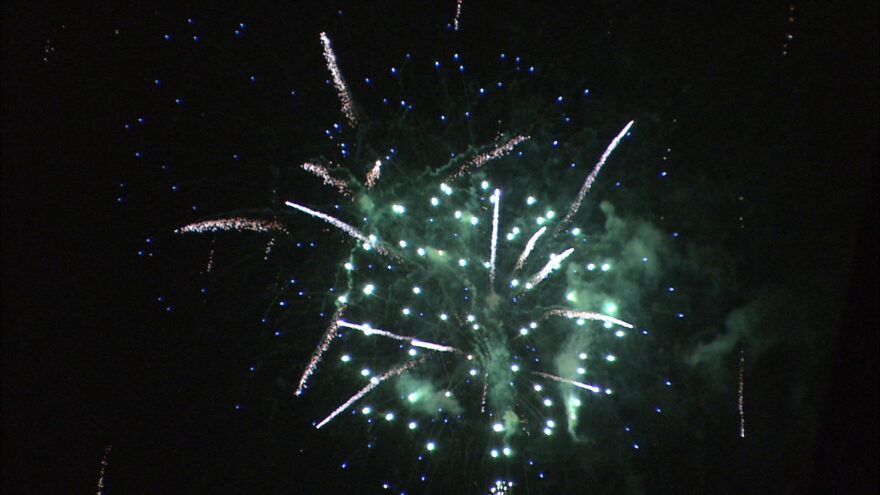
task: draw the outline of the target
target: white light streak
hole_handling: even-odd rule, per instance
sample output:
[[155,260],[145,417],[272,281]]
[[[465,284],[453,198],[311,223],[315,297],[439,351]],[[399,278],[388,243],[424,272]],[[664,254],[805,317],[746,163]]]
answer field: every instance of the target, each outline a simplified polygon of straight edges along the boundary
[[287,233],[286,227],[278,221],[247,218],[241,217],[233,217],[210,220],[189,224],[174,230],[175,234],[190,233],[203,233],[223,231],[244,231],[265,232],[278,231]]
[[562,261],[574,252],[574,248],[569,248],[557,255],[552,255],[550,259],[541,270],[532,276],[525,286],[527,290],[533,288],[539,283],[545,279],[550,273],[552,271],[559,267]]
[[333,321],[325,332],[321,342],[313,353],[311,358],[301,378],[295,393],[296,396],[301,395],[305,389],[308,378],[313,374],[324,353],[329,346],[332,340],[337,336],[338,324],[339,319],[347,306],[341,305],[337,310],[333,317]]
[[496,268],[495,264],[496,262],[497,245],[499,217],[500,199],[501,192],[500,189],[495,189],[493,194],[494,202],[493,221],[490,256],[490,290],[494,291],[494,284]]
[[633,325],[629,323],[611,316],[593,312],[577,311],[562,309],[554,309],[544,313],[544,318],[552,316],[562,316],[571,319],[575,319],[596,320],[614,324],[628,328],[633,328]]
[[576,199],[572,204],[569,211],[557,227],[557,230],[561,230],[570,220],[578,210],[584,198],[589,191],[592,185],[606,161],[622,139],[633,125],[634,121],[630,121],[618,134],[610,143],[586,179],[580,190]]
[[454,27],[454,31],[458,31],[459,29],[461,12],[463,0],[457,0],[456,11],[453,22]]
[[521,254],[517,262],[515,267],[515,271],[520,270],[529,255],[533,249],[538,238],[546,232],[547,228],[544,226],[534,233],[527,243],[525,248]]
[[408,336],[402,336],[386,330],[374,328],[361,324],[354,324],[341,320],[337,321],[338,326],[352,329],[359,330],[368,336],[373,334],[397,340],[409,342],[413,346],[441,352],[461,352],[459,349],[449,346],[420,340],[414,337]]
[[406,371],[423,362],[424,358],[411,361],[392,369],[381,375],[372,379],[369,384],[364,387],[342,404],[323,420],[315,426],[319,429],[333,419],[337,415],[345,410],[358,400],[374,389],[378,385],[389,378],[393,377]]
[[335,187],[340,194],[347,196],[351,194],[348,182],[342,179],[336,178],[331,176],[326,166],[309,162],[305,162],[301,166],[304,170],[313,174],[322,179],[324,185]]
[[376,242],[374,236],[369,237],[360,232],[359,230],[347,223],[334,217],[321,212],[316,211],[309,208],[287,200],[286,205],[317,218],[321,219],[346,233],[350,236],[364,243],[375,250],[382,255],[394,258],[396,260],[401,261],[398,257]]
[[517,135],[487,152],[482,153],[465,162],[457,172],[449,178],[454,179],[467,173],[470,167],[478,168],[482,166],[492,159],[496,159],[504,156],[511,152],[515,146],[524,141],[529,140],[531,136]]
[[331,43],[325,32],[321,32],[320,37],[323,47],[323,51],[326,62],[333,79],[341,105],[341,109],[347,120],[350,127],[355,128],[358,122],[353,107],[353,102],[346,84],[336,62],[336,58],[331,46]]
[[584,389],[588,390],[595,393],[601,393],[601,388],[595,385],[591,385],[584,383],[550,374],[545,372],[539,371],[534,371],[533,374],[562,383],[568,384]]

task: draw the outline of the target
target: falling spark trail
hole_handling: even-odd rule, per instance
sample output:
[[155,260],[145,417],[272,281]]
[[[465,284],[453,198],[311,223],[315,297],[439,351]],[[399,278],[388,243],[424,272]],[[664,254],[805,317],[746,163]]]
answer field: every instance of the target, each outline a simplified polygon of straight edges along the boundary
[[587,384],[573,380],[561,377],[544,372],[540,371],[534,371],[533,374],[546,378],[562,383],[568,384],[597,393],[601,393],[601,388],[597,386]]
[[634,123],[632,119],[618,134],[611,142],[603,153],[591,172],[586,179],[580,190],[576,199],[572,204],[569,211],[557,227],[557,231],[565,227],[578,210],[584,198],[589,191],[592,185],[604,164]]
[[488,371],[483,373],[483,384],[481,398],[481,413],[485,413],[486,399],[487,390],[488,384]]
[[397,340],[406,341],[415,347],[419,347],[441,352],[463,352],[458,349],[453,347],[421,340],[414,337],[399,335],[385,330],[374,328],[361,324],[353,324],[339,319],[336,324],[341,327],[349,328],[362,331],[367,336],[374,334]]
[[392,369],[380,376],[372,378],[369,384],[359,391],[342,404],[323,420],[315,426],[319,429],[333,419],[337,415],[345,410],[355,402],[364,396],[384,381],[406,371],[423,362],[424,358],[411,361]]
[[521,269],[525,261],[533,249],[538,238],[546,232],[547,228],[548,227],[544,226],[537,230],[528,241],[525,248],[519,258],[517,262],[514,270],[517,271]]
[[457,0],[456,8],[456,12],[454,18],[454,31],[458,31],[459,29],[461,12],[463,0]]
[[388,256],[400,261],[397,256],[392,253],[366,236],[357,229],[349,224],[329,215],[311,209],[293,202],[287,200],[286,205],[320,219],[328,223],[341,230],[350,236],[364,243],[374,249],[383,256]]
[[595,320],[607,322],[619,325],[630,329],[634,327],[633,325],[629,323],[610,316],[598,313],[592,312],[575,311],[562,309],[554,309],[544,313],[544,318],[551,316],[561,316],[572,319],[576,319]]
[[211,272],[213,268],[214,258],[214,250],[213,248],[209,251],[208,255],[208,259],[205,270],[205,273],[209,273]]
[[744,358],[745,360],[744,349],[740,348],[740,355],[738,375],[738,408],[740,423],[739,433],[741,438],[745,438],[744,413]]
[[314,352],[301,378],[295,393],[296,396],[301,395],[306,387],[306,383],[311,374],[313,374],[324,353],[329,346],[331,342],[337,335],[338,325],[339,319],[345,309],[346,305],[341,305],[337,310],[333,317],[333,321],[325,332],[321,342]]
[[482,153],[465,162],[457,172],[453,174],[450,178],[455,179],[467,173],[470,167],[479,168],[489,161],[495,159],[505,156],[512,151],[515,146],[524,141],[530,139],[530,136],[516,135],[503,144],[497,146],[490,151]]
[[317,176],[323,180],[323,184],[337,188],[340,194],[347,196],[351,194],[348,182],[342,179],[336,178],[331,176],[327,168],[323,165],[307,162],[300,165],[303,169]]
[[500,189],[495,189],[493,195],[494,201],[493,222],[491,243],[490,256],[490,290],[494,291],[494,284],[496,268],[496,255],[497,249],[498,227],[499,219],[500,197],[501,192]]
[[325,32],[321,32],[320,37],[324,50],[324,55],[328,69],[333,77],[333,81],[337,91],[337,94],[341,104],[341,108],[348,121],[349,126],[353,128],[357,126],[357,119],[353,107],[353,101],[349,91],[336,62],[336,58],[331,46],[331,43]]
[[265,232],[276,231],[287,232],[285,227],[281,222],[258,219],[239,217],[210,220],[189,224],[174,230],[175,234],[190,233],[202,233],[224,231],[244,231]]
[[569,248],[557,255],[552,255],[551,258],[539,272],[532,276],[525,286],[526,289],[530,289],[534,287],[548,276],[550,272],[559,267],[561,262],[574,252],[574,248]]
[[99,473],[99,477],[97,483],[97,488],[96,495],[102,495],[104,487],[105,481],[106,471],[108,466],[109,458],[113,445],[109,444],[105,447],[103,456],[101,462]]
[[267,242],[266,247],[264,251],[264,260],[268,260],[268,258],[271,253],[276,242],[277,241],[275,237],[273,237]]

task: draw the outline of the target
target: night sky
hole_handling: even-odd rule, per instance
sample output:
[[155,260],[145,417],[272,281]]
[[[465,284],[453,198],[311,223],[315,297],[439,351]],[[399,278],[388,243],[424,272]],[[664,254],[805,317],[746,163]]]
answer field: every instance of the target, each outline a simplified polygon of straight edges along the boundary
[[[498,475],[516,478],[515,493],[872,493],[878,491],[877,426],[877,311],[878,19],[876,2],[841,5],[771,2],[756,6],[708,5],[704,2],[598,3],[576,7],[563,2],[463,2],[458,33],[452,27],[457,3],[443,2],[226,2],[222,7],[158,2],[83,8],[10,1],[3,4],[2,185],[3,493],[95,493],[108,446],[103,493],[485,493]],[[388,197],[414,203],[426,197],[419,173],[490,145],[499,131],[532,133],[523,150],[479,171],[512,193],[527,188],[562,213],[606,145],[629,119],[635,124],[600,175],[578,215],[595,249],[619,264],[616,277],[578,290],[611,293],[648,334],[629,340],[612,372],[590,376],[613,384],[618,393],[582,415],[579,441],[557,432],[556,443],[527,450],[541,467],[499,467],[477,448],[490,434],[452,426],[440,437],[462,449],[425,453],[355,410],[317,431],[313,425],[359,387],[341,371],[319,369],[309,394],[293,397],[303,369],[330,320],[339,284],[337,268],[354,244],[336,229],[283,206],[293,200],[336,215],[335,204],[356,205],[298,167],[305,161],[343,162],[354,170],[387,152]],[[266,251],[271,235],[251,232],[174,235],[174,230],[193,221],[240,216],[281,220],[287,229]],[[321,50],[321,31],[329,35],[361,119],[357,132],[346,128]],[[622,261],[631,252],[650,253],[662,261],[648,272]],[[737,405],[741,356],[745,437]]]

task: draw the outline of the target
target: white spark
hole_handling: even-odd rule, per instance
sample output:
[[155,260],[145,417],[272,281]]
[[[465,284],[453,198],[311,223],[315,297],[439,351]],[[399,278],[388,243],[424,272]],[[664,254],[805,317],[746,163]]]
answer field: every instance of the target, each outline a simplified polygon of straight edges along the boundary
[[323,180],[323,184],[337,188],[340,194],[347,196],[351,194],[348,182],[342,179],[336,178],[331,176],[328,169],[323,165],[306,162],[300,166],[305,170],[317,176]]
[[591,385],[584,383],[550,374],[545,372],[539,371],[533,371],[533,374],[559,382],[568,384],[597,393],[601,393],[601,388],[595,385]]
[[490,256],[490,289],[494,291],[494,285],[496,266],[495,267],[496,260],[498,229],[499,218],[500,198],[501,193],[500,189],[495,189],[493,196],[494,202],[493,221]]
[[530,139],[530,136],[520,135],[516,135],[504,143],[499,145],[487,152],[481,153],[467,161],[463,164],[459,170],[450,177],[452,179],[459,177],[467,173],[470,167],[478,168],[482,166],[490,160],[502,157],[511,152],[515,146],[524,141]]
[[103,456],[101,462],[99,473],[99,477],[97,481],[97,488],[96,495],[102,495],[104,490],[105,482],[105,478],[108,465],[109,457],[113,446],[109,444],[105,447]]
[[424,358],[411,361],[392,369],[381,375],[372,379],[369,384],[363,388],[338,407],[332,412],[326,418],[316,425],[316,429],[319,429],[330,421],[336,416],[372,390],[382,382],[390,378],[406,371],[423,362]]
[[378,179],[379,179],[381,174],[382,160],[376,160],[371,170],[367,173],[366,178],[366,185],[368,189],[373,187]]
[[557,269],[562,261],[574,252],[574,248],[569,248],[557,255],[551,255],[551,258],[540,271],[533,275],[525,286],[527,290],[533,288],[547,277],[551,271]]
[[307,366],[302,375],[295,393],[298,396],[302,394],[306,387],[306,383],[311,374],[313,374],[324,353],[329,346],[331,342],[338,334],[338,321],[346,307],[343,303],[337,310],[333,317],[333,321],[325,332],[321,342],[313,353]]
[[265,232],[276,231],[287,232],[286,228],[281,222],[267,220],[237,217],[210,220],[189,224],[174,230],[175,234],[190,233],[202,233],[224,231],[244,231]]
[[525,261],[533,249],[538,238],[546,232],[547,228],[548,227],[544,226],[537,230],[528,241],[525,248],[521,254],[517,262],[514,270],[517,271],[521,269]]
[[341,104],[341,108],[348,121],[349,126],[353,128],[357,126],[357,119],[353,107],[353,102],[346,84],[336,62],[336,58],[331,46],[331,43],[325,32],[321,32],[320,37],[324,51],[323,51],[327,66],[333,78],[333,81],[337,91],[337,94]]
[[397,340],[406,341],[415,347],[419,347],[441,352],[462,352],[458,349],[453,347],[421,340],[411,336],[402,336],[386,330],[374,328],[361,324],[355,324],[347,322],[343,320],[340,320],[336,323],[341,327],[349,328],[362,331],[366,335],[378,335]]
[[557,230],[563,229],[578,210],[584,198],[589,191],[598,174],[608,158],[618,145],[620,141],[627,133],[634,122],[631,120],[618,134],[611,142],[603,153],[591,172],[586,179],[580,190],[576,199],[572,204],[568,213],[558,225]]
[[313,210],[309,208],[290,201],[284,202],[288,206],[325,221],[326,222],[341,230],[350,236],[362,242],[375,250],[383,256],[388,256],[400,261],[398,257],[392,253],[383,246],[377,243],[374,236],[366,236],[357,229],[349,224],[332,216]]
[[551,316],[562,316],[571,319],[577,319],[596,320],[610,323],[632,329],[633,325],[629,323],[611,316],[593,312],[576,311],[563,309],[554,309],[544,313],[544,318]]

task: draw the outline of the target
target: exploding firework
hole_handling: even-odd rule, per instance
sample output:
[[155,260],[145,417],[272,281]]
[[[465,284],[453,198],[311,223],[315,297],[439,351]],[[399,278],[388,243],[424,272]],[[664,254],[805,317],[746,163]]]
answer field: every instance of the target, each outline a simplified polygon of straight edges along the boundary
[[[647,334],[632,297],[626,302],[615,295],[615,285],[657,269],[652,250],[607,242],[605,231],[622,228],[611,203],[596,204],[590,193],[604,167],[624,167],[614,152],[637,125],[623,117],[605,131],[572,131],[566,103],[570,97],[588,98],[588,90],[548,98],[528,83],[518,86],[500,80],[468,83],[458,106],[437,103],[439,91],[421,86],[411,102],[402,98],[381,110],[361,104],[344,76],[345,59],[336,55],[330,34],[320,33],[314,44],[323,55],[328,85],[337,101],[325,111],[343,117],[324,132],[330,151],[298,162],[297,188],[273,188],[274,207],[199,218],[174,230],[180,235],[242,232],[265,237],[264,259],[289,267],[290,246],[303,244],[297,232],[317,228],[334,249],[313,257],[310,276],[330,283],[324,295],[287,286],[275,291],[277,306],[289,308],[297,297],[313,301],[297,307],[322,311],[324,330],[308,336],[300,314],[284,314],[278,326],[291,326],[299,342],[312,341],[313,352],[301,356],[291,390],[298,400],[318,403],[311,425],[325,434],[369,430],[368,450],[385,438],[384,454],[396,464],[388,473],[378,473],[386,487],[432,492],[468,485],[468,490],[506,492],[537,486],[561,486],[560,481],[545,481],[545,470],[567,471],[563,460],[582,446],[617,442],[620,450],[639,451],[639,437],[614,408],[619,392],[626,389],[627,358]],[[430,61],[426,68],[464,73],[464,57],[456,53]],[[534,67],[501,52],[494,61],[512,72],[536,73]],[[403,71],[392,66],[390,79],[405,87]],[[513,98],[515,111],[492,105]],[[393,126],[375,122],[396,115]],[[280,279],[297,285],[296,279],[282,272]],[[206,272],[215,266],[213,246]],[[629,233],[633,239],[653,233]],[[267,318],[280,313],[270,308]],[[604,227],[595,223],[604,215]]]

